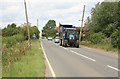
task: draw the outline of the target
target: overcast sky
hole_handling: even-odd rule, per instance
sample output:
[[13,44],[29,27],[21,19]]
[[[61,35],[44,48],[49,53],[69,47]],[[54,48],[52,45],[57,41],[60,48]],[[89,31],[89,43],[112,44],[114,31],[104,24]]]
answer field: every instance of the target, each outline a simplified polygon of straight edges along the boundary
[[[89,15],[90,17],[90,13],[93,6],[94,7],[98,2],[102,2],[104,0],[26,0],[27,2],[27,8],[28,12],[29,22],[33,24],[31,25],[36,25],[37,23],[37,18],[39,21],[39,30],[41,30],[44,25],[49,21],[47,20],[55,20],[58,27],[59,21],[62,24],[71,24],[75,26],[80,26],[81,22],[77,20],[81,20],[82,14],[83,6],[86,5],[85,14],[84,22]],[[24,0],[0,0],[0,27],[3,28],[7,26],[7,25],[12,23],[16,23],[17,25],[18,26],[24,23],[25,21],[26,23],[25,15],[24,4]]]

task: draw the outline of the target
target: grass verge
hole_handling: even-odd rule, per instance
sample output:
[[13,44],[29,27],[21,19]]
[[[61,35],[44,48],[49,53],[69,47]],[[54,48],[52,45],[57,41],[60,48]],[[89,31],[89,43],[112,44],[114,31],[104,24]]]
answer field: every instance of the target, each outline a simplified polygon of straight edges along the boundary
[[82,45],[95,48],[102,49],[106,51],[115,52],[113,53],[118,53],[118,49],[116,48],[114,48],[109,45],[97,44],[93,44],[86,42],[81,42],[81,46]]
[[27,51],[26,52],[24,56],[23,55],[20,61],[17,61],[11,65],[10,66],[10,67],[7,74],[4,75],[3,73],[3,77],[44,77],[45,75],[45,67],[43,54],[42,50],[40,46],[40,41],[38,40],[33,40],[32,43],[31,49]]

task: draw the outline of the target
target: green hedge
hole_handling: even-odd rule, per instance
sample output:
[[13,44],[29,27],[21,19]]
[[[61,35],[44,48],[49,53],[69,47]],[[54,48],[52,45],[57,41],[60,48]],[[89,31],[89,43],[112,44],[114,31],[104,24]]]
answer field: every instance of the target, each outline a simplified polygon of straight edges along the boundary
[[118,29],[116,29],[111,35],[108,39],[105,35],[106,34],[100,33],[102,32],[91,34],[89,37],[89,41],[93,44],[99,44],[108,45],[114,48],[118,48],[119,38]]
[[119,37],[118,30],[117,28],[112,34],[111,37],[111,43],[114,48],[118,48]]
[[19,34],[16,34],[18,35],[14,35],[9,37],[3,37],[2,40],[2,59],[3,71],[5,74],[8,70],[11,64],[12,63],[13,63],[21,59],[22,55],[25,55],[25,52],[29,49],[28,44],[28,42],[23,40],[25,40],[25,37],[23,35]]
[[91,43],[96,44],[103,42],[103,40],[105,37],[105,35],[103,33],[99,32],[100,33],[95,33],[91,35],[90,34],[90,39]]
[[[3,68],[2,71],[4,74],[8,74],[7,73],[9,70],[10,66],[12,66],[12,63],[16,62],[22,59],[20,58],[25,55],[27,50],[29,50],[28,44],[27,41],[24,41],[20,43],[17,43],[8,48],[4,47],[3,49],[2,47],[2,64]],[[12,43],[11,42],[11,44],[12,44]]]
[[17,42],[21,42],[25,40],[24,36],[19,34],[17,35],[16,35],[9,37],[3,37],[2,39],[2,43],[6,45],[7,49],[8,48],[17,43]]

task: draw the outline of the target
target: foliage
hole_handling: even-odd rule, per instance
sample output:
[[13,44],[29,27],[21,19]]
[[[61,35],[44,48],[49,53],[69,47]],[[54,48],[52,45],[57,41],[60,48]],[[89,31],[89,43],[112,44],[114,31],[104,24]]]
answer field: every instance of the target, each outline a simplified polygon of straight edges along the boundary
[[[8,24],[8,26],[6,28],[2,29],[2,57],[3,73],[4,73],[8,72],[10,65],[19,60],[21,60],[22,55],[25,55],[25,53],[28,49],[29,51],[28,42],[24,41],[28,39],[28,35],[27,28],[26,26],[20,27],[21,26],[17,27],[15,26],[18,26],[14,23],[11,24]],[[37,27],[36,26],[32,26],[32,28],[30,25],[29,30],[30,28],[30,35],[32,40],[33,38],[33,34],[36,34],[36,38],[39,38],[39,31]]]
[[17,35],[16,35],[9,37],[3,37],[2,39],[2,43],[6,45],[7,49],[8,48],[17,43],[17,42],[21,42],[25,40],[24,36],[19,34]]
[[[120,15],[120,2],[103,2],[101,3],[97,3],[93,9],[92,7],[91,13],[91,17],[88,17],[86,21],[86,23],[88,31],[86,33],[86,40],[90,41],[95,44],[101,43],[101,41],[103,45],[104,44],[109,43],[107,44],[115,48],[119,47],[118,46],[118,40],[119,36],[118,31],[120,24],[119,20],[120,21],[119,15],[120,17],[119,13]],[[101,35],[100,32],[102,33]],[[100,35],[99,37],[99,33]],[[103,38],[102,36],[103,34]]]
[[50,36],[54,38],[55,37],[57,32],[56,27],[56,22],[53,20],[49,20],[45,26],[43,28],[42,32],[42,36],[49,37]]
[[103,43],[101,44],[107,45],[111,45],[111,38],[109,37],[110,38],[104,37],[106,38],[102,39]]
[[113,23],[108,24],[108,26],[102,31],[107,35],[105,36],[110,37],[113,32],[114,32],[117,27],[118,22],[117,24],[117,22]]
[[30,28],[30,35],[31,39],[34,39],[33,34],[35,34],[37,39],[39,39],[39,33],[40,33],[37,27],[35,26],[31,27]]
[[[30,38],[33,39],[33,34],[35,34],[37,39],[39,38],[39,33],[40,33],[37,27],[35,26],[30,27],[32,26],[29,27],[30,34]],[[19,33],[23,35],[27,41],[28,38],[28,35],[27,26],[25,26],[21,28]]]
[[93,44],[97,44],[103,42],[102,40],[106,37],[105,36],[103,33],[99,32],[100,33],[95,33],[90,36],[90,40]]
[[[25,53],[24,57],[23,55],[23,51],[21,51],[21,54],[19,54],[19,50],[20,48],[22,49],[22,47],[26,47],[26,42],[20,43],[18,44],[20,45],[14,45],[15,49],[13,48],[12,50],[16,50],[16,52],[13,51],[13,52],[8,51],[8,54],[6,55],[5,56],[7,56],[7,57],[5,57],[4,58],[3,64],[2,75],[4,77],[44,77],[45,75],[45,67],[43,54],[42,49],[41,49],[39,40],[33,40],[35,41],[31,41],[32,45],[30,50],[26,50]],[[14,61],[14,63],[9,65],[9,68],[7,68],[9,63],[8,64],[9,60]],[[13,55],[11,56],[9,56],[9,52],[10,53]],[[17,60],[11,60],[14,59],[13,57],[15,57],[15,59],[19,59]],[[15,46],[21,46],[18,48],[16,48]],[[10,58],[11,59],[7,58],[8,56],[10,57]],[[6,60],[8,61],[5,61],[5,58],[6,58]],[[17,56],[14,56],[15,55]]]
[[12,36],[19,33],[19,27],[16,27],[16,24],[14,23],[10,24],[8,24],[7,28],[2,29],[2,36]]
[[29,48],[28,49],[28,44],[25,40],[25,42],[17,43],[8,48],[7,49],[4,45],[2,48],[2,63],[3,69],[3,73],[7,73],[9,68],[11,64],[21,59],[22,56],[26,54],[25,53]]
[[111,37],[111,43],[114,48],[118,48],[119,37],[118,30],[117,28],[112,34]]
[[[16,27],[16,24],[14,23],[11,24],[8,24],[7,28],[2,29],[2,36],[5,37],[12,36],[18,34],[20,34],[24,36],[26,40],[28,39],[28,35],[27,26],[25,25],[23,25],[23,27],[18,26],[20,27]],[[35,26],[29,26],[30,34],[31,39],[33,39],[33,34],[35,34],[37,39],[39,38],[39,33],[40,33],[37,27]]]
[[[96,4],[95,8],[92,8],[91,14],[92,16],[91,15],[91,20],[89,24],[90,26],[89,26],[92,30],[92,31],[96,33],[100,32],[100,31],[104,33],[106,30],[104,29],[107,29],[108,31],[109,24],[114,23],[112,24],[116,23],[115,24],[117,23],[117,17],[119,16],[116,15],[117,9],[118,5],[117,7],[118,3],[116,2],[103,2],[100,4],[101,3]],[[118,26],[114,27],[116,28]],[[111,30],[110,28],[109,32]],[[109,34],[108,36],[110,36]],[[91,22],[91,25],[90,24]]]
[[103,49],[107,51],[111,51],[115,52],[115,53],[120,53],[120,52],[118,52],[118,49],[117,48],[113,48],[111,45],[105,44],[106,45],[100,44],[93,44],[86,42],[81,42],[81,45],[83,45],[94,48],[98,48]]

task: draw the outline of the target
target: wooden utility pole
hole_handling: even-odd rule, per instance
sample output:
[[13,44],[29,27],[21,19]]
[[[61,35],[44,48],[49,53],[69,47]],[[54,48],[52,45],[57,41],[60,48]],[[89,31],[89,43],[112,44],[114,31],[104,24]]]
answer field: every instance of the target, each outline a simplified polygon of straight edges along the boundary
[[37,20],[37,29],[38,27],[38,18]]
[[27,24],[28,36],[28,44],[30,48],[31,45],[30,38],[29,25],[27,12],[26,1],[27,0],[24,0],[25,8],[25,12]]
[[84,18],[85,6],[85,4],[83,10],[82,20],[80,32],[79,42],[81,42],[81,38],[82,32],[83,22]]

